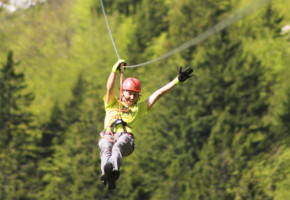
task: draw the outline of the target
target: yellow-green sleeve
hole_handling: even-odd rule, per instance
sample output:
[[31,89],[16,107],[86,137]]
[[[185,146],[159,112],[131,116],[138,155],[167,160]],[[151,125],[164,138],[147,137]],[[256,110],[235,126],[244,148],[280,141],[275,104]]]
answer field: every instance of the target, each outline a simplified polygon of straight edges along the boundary
[[106,99],[107,95],[104,95],[103,99],[104,103],[105,111],[106,111],[111,108],[114,107],[117,102],[117,97],[115,97],[112,103],[108,104],[106,104]]
[[147,104],[144,100],[143,102],[140,102],[138,106],[139,112],[140,113],[138,113],[140,117],[142,117],[148,114],[148,111]]

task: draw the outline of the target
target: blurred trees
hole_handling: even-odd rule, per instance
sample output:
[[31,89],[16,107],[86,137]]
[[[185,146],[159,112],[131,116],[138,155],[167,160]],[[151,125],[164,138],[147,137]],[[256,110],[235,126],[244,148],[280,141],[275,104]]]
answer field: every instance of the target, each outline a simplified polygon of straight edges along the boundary
[[29,196],[35,189],[36,179],[35,163],[38,159],[36,154],[37,148],[34,143],[35,139],[33,119],[33,114],[25,108],[30,106],[34,98],[34,94],[25,91],[26,86],[24,73],[18,73],[16,65],[20,63],[15,63],[12,51],[9,51],[6,62],[2,67],[0,73],[0,91],[1,89],[0,98],[0,147],[1,150],[0,155],[0,172],[1,170],[0,179],[0,185],[1,199],[22,199]]
[[[287,40],[279,33],[287,18],[276,9],[277,3],[272,3],[199,44],[169,58],[145,67],[126,70],[126,76],[137,76],[142,82],[142,100],[146,99],[150,93],[175,77],[179,66],[193,66],[195,76],[165,95],[154,107],[147,118],[141,121],[136,131],[136,150],[130,157],[124,159],[116,190],[110,194],[100,183],[98,133],[103,129],[104,111],[102,100],[108,75],[117,58],[114,51],[100,7],[100,3],[93,0],[58,1],[49,0],[30,8],[9,14],[0,9],[0,60],[1,64],[0,87],[1,118],[0,153],[0,199],[151,199],[287,199],[289,195],[289,120],[290,102],[288,74],[289,48]],[[232,13],[244,2],[223,0],[216,1],[162,0],[153,2],[147,0],[123,1],[104,1],[111,30],[121,57],[127,60],[128,66],[155,58],[173,49],[198,35]],[[15,64],[14,58],[22,62]]]

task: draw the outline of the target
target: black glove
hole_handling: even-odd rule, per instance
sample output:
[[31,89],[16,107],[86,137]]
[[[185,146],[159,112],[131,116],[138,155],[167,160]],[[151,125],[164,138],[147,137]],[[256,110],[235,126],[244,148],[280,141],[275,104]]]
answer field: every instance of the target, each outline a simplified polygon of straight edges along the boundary
[[178,72],[178,81],[180,82],[184,82],[184,81],[194,75],[192,75],[193,70],[192,67],[190,67],[186,68],[183,72],[182,69],[182,68],[180,65]]

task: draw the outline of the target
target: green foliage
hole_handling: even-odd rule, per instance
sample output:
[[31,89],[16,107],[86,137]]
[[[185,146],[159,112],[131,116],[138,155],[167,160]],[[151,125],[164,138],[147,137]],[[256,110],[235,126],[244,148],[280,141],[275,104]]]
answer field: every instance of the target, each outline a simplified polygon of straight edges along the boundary
[[30,105],[34,97],[33,93],[21,93],[26,88],[24,74],[22,73],[16,73],[15,65],[13,58],[13,52],[9,51],[7,59],[7,63],[3,65],[3,68],[1,69],[0,80],[1,97],[0,101],[1,109],[1,124],[0,128],[1,132],[1,139],[0,148],[4,149],[11,145],[16,147],[21,145],[21,141],[25,140],[27,133],[27,129],[31,128],[32,114],[28,112],[23,111],[23,107]]
[[1,92],[0,99],[0,147],[1,150],[0,155],[0,163],[1,161],[0,169],[1,173],[0,177],[1,181],[0,183],[1,199],[28,199],[29,195],[26,191],[33,192],[36,183],[35,182],[35,175],[36,177],[35,168],[36,154],[37,149],[33,142],[34,142],[35,137],[33,133],[34,128],[32,123],[33,121],[33,114],[24,110],[25,107],[31,105],[34,95],[31,93],[27,93],[23,92],[26,87],[24,73],[16,73],[16,64],[13,58],[13,52],[11,51],[7,55],[7,60],[0,72],[0,88]]
[[158,37],[162,32],[166,31],[168,27],[168,23],[165,17],[163,17],[167,15],[167,8],[164,2],[164,0],[160,0],[153,3],[150,1],[144,0],[137,8],[137,12],[135,17],[136,23],[134,34],[130,43],[128,46],[128,54],[130,54],[129,61],[133,63],[144,62],[146,59],[142,55],[147,47],[149,46],[150,42],[154,37]]
[[[128,15],[132,15],[136,13],[137,9],[137,5],[138,7],[142,1],[140,0],[133,0],[135,1],[125,0],[114,1],[112,0],[107,0],[103,1],[104,6],[107,14],[112,14],[112,12],[116,11],[122,14]],[[101,11],[101,7],[100,5],[96,5],[96,7],[99,7],[99,11]]]
[[[44,199],[77,199],[81,198],[88,199],[92,199],[97,193],[95,188],[100,187],[99,176],[96,174],[96,170],[99,157],[97,156],[96,137],[97,131],[102,128],[102,123],[98,122],[103,115],[91,109],[92,106],[96,108],[96,104],[89,105],[86,100],[87,92],[87,85],[81,73],[73,89],[72,88],[73,97],[69,103],[62,110],[56,105],[52,112],[51,119],[45,126],[39,145],[44,151],[42,155],[43,161],[40,162],[39,169],[42,175],[43,184],[46,185],[39,194],[39,198]],[[95,115],[100,115],[97,119]],[[66,184],[68,180],[71,184]]]
[[[289,43],[286,36],[280,34],[282,27],[289,23],[289,7],[285,0],[274,1],[249,16],[199,44],[169,58],[138,69],[127,69],[125,75],[138,77],[142,83],[142,100],[146,99],[152,92],[177,76],[178,66],[194,66],[195,76],[177,87],[159,100],[146,119],[142,121],[136,130],[136,150],[130,157],[124,158],[116,190],[109,194],[100,181],[98,134],[103,128],[104,117],[103,98],[108,75],[117,59],[106,25],[99,1],[91,0],[81,0],[65,1],[49,0],[29,8],[12,13],[6,12],[0,5],[0,63],[0,98],[1,114],[0,131],[0,199],[110,199],[114,200],[161,199],[287,199],[289,195],[289,114],[290,109],[289,80]],[[178,1],[168,0],[151,1],[145,0],[132,1],[124,0],[118,1],[104,1],[108,20],[120,57],[127,60],[128,65],[140,63],[158,57],[200,34],[251,1],[246,0],[239,1],[219,0],[199,1],[182,0]],[[22,62],[17,65],[12,58]]]
[[278,12],[279,11],[274,10],[271,4],[270,3],[267,7],[266,11],[263,17],[264,21],[263,25],[269,29],[269,31],[271,31],[274,37],[279,37],[281,32],[281,23],[283,19]]

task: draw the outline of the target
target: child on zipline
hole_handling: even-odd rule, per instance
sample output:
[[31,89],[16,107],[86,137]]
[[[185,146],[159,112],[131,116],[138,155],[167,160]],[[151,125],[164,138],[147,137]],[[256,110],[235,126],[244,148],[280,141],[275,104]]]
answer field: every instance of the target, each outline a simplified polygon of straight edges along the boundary
[[105,124],[104,130],[100,133],[101,137],[99,141],[101,164],[101,169],[102,173],[101,180],[103,184],[107,185],[109,190],[115,189],[116,185],[114,184],[120,175],[120,168],[123,157],[131,154],[134,149],[134,140],[133,129],[138,121],[145,116],[159,98],[174,87],[176,85],[192,76],[193,69],[190,67],[183,71],[181,66],[179,69],[178,76],[173,80],[153,93],[146,101],[138,102],[141,90],[141,86],[138,79],[129,77],[119,86],[121,87],[119,100],[115,95],[115,90],[116,74],[122,71],[124,66],[126,65],[125,60],[119,59],[117,63],[113,67],[107,82],[107,93],[104,97],[105,111],[106,111]]

